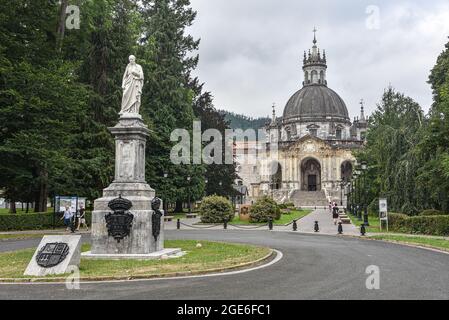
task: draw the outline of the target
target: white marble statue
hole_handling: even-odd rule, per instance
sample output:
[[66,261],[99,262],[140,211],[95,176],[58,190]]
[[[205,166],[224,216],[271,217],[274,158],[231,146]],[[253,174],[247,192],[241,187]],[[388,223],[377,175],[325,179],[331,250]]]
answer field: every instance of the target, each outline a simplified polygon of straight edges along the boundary
[[123,95],[121,108],[120,115],[123,115],[127,113],[134,114],[139,114],[139,111],[141,103],[141,99],[142,89],[144,81],[144,75],[142,67],[136,63],[136,58],[132,54],[129,58],[129,63],[124,74],[122,83]]

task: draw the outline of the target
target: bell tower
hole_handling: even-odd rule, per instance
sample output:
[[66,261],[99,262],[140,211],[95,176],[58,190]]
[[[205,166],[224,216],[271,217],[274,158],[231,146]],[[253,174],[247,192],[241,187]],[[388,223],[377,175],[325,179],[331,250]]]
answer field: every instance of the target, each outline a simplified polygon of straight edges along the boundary
[[327,65],[326,54],[324,50],[322,55],[320,50],[317,46],[317,42],[316,35],[317,29],[315,28],[313,29],[314,34],[313,45],[312,50],[309,50],[308,53],[304,52],[303,66],[304,76],[303,86],[314,85],[322,85],[327,86],[326,73],[327,69]]

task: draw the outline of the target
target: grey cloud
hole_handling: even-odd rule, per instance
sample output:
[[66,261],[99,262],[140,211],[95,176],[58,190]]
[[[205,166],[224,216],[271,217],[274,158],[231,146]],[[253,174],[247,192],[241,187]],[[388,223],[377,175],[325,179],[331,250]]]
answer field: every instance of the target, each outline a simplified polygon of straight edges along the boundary
[[[373,110],[385,87],[390,84],[417,100],[427,110],[431,103],[431,91],[426,81],[439,53],[443,50],[449,34],[449,5],[444,0],[427,2],[419,1],[361,1],[229,0],[192,0],[192,7],[198,11],[197,21],[189,31],[196,37],[201,38],[200,63],[196,73],[214,95],[216,107],[253,116],[265,116],[271,113],[271,103],[276,102],[279,115],[289,97],[300,88],[303,76],[301,68],[303,51],[311,48],[313,35],[312,30],[315,25],[318,29],[318,44],[321,49],[325,49],[328,55],[328,74],[329,86],[338,92],[346,102],[351,116],[359,115],[359,98],[365,98],[369,112]],[[366,25],[366,7],[373,4],[380,7],[380,30],[367,30]]]

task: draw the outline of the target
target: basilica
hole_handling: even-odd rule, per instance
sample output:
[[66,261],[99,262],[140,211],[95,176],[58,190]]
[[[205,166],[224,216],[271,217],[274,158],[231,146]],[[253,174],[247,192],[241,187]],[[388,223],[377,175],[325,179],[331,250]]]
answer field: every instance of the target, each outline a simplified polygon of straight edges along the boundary
[[[249,142],[238,144],[236,148],[246,149],[242,154],[253,156],[258,160],[250,165],[237,161],[237,170],[241,179],[239,184],[247,187],[249,199],[256,199],[263,195],[270,195],[280,202],[292,201],[302,205],[311,205],[324,204],[330,199],[336,200],[341,197],[343,185],[351,177],[355,162],[353,151],[363,147],[367,128],[367,120],[364,113],[363,100],[361,104],[361,114],[351,122],[345,102],[337,93],[330,88],[326,77],[327,69],[327,61],[326,52],[319,50],[315,34],[312,49],[304,53],[303,66],[304,77],[299,90],[292,95],[285,106],[282,117],[277,117],[273,106],[273,119],[265,126],[266,147],[259,148]],[[273,145],[277,146],[275,159],[273,155]]]

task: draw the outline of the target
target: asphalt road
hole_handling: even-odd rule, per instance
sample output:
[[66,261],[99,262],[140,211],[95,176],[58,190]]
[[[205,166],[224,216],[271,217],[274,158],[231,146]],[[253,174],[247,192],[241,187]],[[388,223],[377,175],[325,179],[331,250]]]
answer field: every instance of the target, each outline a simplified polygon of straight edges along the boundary
[[[147,299],[156,300],[185,299],[241,299],[245,300],[308,299],[449,299],[449,255],[417,248],[406,247],[394,244],[349,238],[292,233],[260,231],[166,231],[167,239],[199,239],[248,243],[262,245],[277,249],[283,253],[283,259],[269,267],[245,273],[212,277],[167,280],[167,279],[144,281],[101,283],[82,283],[79,290],[67,290],[63,284],[0,284],[0,299]],[[365,283],[368,276],[365,271],[370,264],[380,267],[380,290],[368,290]],[[0,251],[5,251],[5,245],[10,249],[16,249],[36,246],[39,240],[25,240],[0,243]]]

